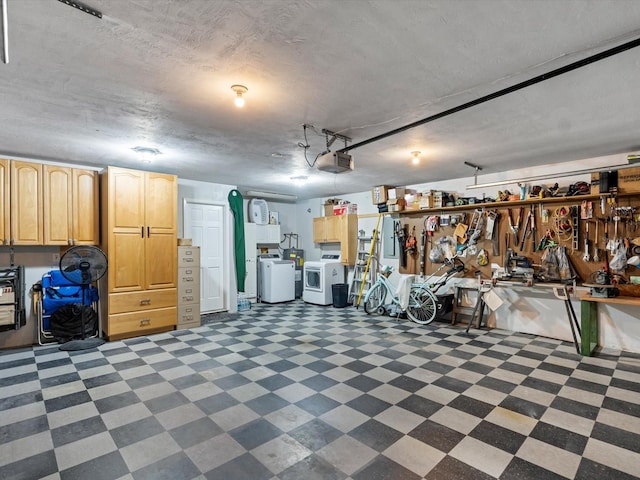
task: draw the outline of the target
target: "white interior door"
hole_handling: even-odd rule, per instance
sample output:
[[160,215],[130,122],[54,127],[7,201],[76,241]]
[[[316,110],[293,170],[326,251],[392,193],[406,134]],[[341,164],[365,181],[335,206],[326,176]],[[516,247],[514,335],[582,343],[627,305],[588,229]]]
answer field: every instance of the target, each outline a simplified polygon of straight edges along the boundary
[[201,282],[200,305],[201,313],[215,312],[225,310],[224,273],[224,207],[220,205],[215,205],[186,201],[184,215],[184,234],[186,238],[192,238],[193,244],[200,247],[201,253]]

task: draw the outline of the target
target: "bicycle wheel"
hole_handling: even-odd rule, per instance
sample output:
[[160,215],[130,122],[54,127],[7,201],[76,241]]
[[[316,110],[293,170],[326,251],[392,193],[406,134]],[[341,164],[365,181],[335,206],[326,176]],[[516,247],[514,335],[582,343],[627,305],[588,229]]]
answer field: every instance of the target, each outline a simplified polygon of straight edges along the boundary
[[423,325],[431,323],[436,316],[437,306],[437,301],[434,295],[428,287],[421,285],[419,286],[411,287],[409,304],[407,308],[407,315],[412,321]]
[[364,309],[367,314],[369,314],[377,312],[379,308],[383,306],[386,296],[386,290],[383,284],[377,283],[370,288],[364,298]]

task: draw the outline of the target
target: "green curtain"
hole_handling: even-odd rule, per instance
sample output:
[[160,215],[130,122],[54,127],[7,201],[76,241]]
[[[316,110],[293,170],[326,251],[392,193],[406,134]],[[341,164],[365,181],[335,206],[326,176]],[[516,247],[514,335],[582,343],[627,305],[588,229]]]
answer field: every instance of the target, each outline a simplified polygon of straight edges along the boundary
[[228,199],[230,207],[234,215],[234,244],[237,287],[239,292],[245,292],[245,287],[246,265],[244,225],[243,202],[243,198],[241,194],[236,188],[229,192]]

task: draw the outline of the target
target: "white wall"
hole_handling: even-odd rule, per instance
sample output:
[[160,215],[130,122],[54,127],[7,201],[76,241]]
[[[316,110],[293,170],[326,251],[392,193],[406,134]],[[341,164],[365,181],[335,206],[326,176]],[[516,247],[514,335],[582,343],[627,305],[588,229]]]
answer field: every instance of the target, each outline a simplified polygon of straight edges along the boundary
[[[534,290],[522,292],[501,288],[496,290],[505,303],[489,316],[489,323],[492,327],[572,341],[569,319],[563,301],[556,298],[548,291],[541,293]],[[516,183],[481,189],[466,189],[470,185],[496,182],[508,179],[516,179],[539,175],[557,174],[594,168],[605,169],[610,166],[623,164],[627,154],[622,154],[583,160],[478,176],[477,181],[473,176],[474,170],[470,168],[470,177],[442,182],[428,182],[406,186],[419,191],[439,190],[465,197],[496,197],[497,191],[507,189],[514,193],[518,191]],[[640,352],[640,324],[638,320],[638,309],[629,306],[599,305],[599,344],[605,348]],[[301,221],[300,229],[304,234],[305,241],[304,246],[307,260],[318,260],[322,250],[331,247],[314,244],[312,238],[312,217],[323,215],[323,205],[326,197],[298,202],[296,215]],[[372,202],[370,190],[356,194],[335,195],[341,199],[358,204],[358,214],[366,217],[359,219],[359,228],[369,232],[375,227],[377,208]],[[580,174],[557,179],[561,186],[567,186],[578,181],[590,181],[590,174]],[[390,265],[395,269],[389,280],[394,284],[398,284],[398,259],[381,259],[382,264]],[[580,301],[578,297],[571,301],[576,315],[580,318]],[[540,180],[529,184],[553,185],[554,180]],[[578,288],[578,294],[586,293],[588,289]],[[428,176],[428,166],[422,166],[423,172]],[[351,268],[348,276],[350,284],[352,273]],[[446,293],[446,288],[439,292]]]
[[185,200],[224,205],[226,213],[224,221],[224,269],[223,273],[224,283],[224,297],[225,307],[231,312],[237,311],[237,286],[235,272],[235,257],[233,248],[234,242],[234,216],[229,206],[228,199],[229,192],[237,187],[236,186],[188,180],[178,179],[178,237],[181,238],[184,234],[184,210]]

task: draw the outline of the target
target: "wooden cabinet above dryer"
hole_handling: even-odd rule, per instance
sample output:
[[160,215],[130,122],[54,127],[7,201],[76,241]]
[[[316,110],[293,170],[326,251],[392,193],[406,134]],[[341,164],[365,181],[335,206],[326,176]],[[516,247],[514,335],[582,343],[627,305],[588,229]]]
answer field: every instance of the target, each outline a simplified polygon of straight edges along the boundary
[[357,253],[357,240],[358,218],[357,214],[345,214],[343,215],[317,217],[313,219],[313,235],[314,243],[340,243],[341,261],[344,265],[354,265]]

